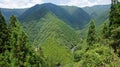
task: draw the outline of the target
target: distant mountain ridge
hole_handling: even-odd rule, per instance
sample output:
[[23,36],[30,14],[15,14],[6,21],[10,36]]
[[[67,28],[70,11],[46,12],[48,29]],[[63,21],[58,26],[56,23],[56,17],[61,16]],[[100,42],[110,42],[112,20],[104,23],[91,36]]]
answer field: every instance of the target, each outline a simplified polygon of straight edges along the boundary
[[62,20],[66,23],[73,27],[73,28],[78,29],[84,28],[85,24],[89,23],[89,22],[91,18],[89,15],[89,14],[86,13],[83,9],[76,7],[75,6],[76,10],[70,10],[73,11],[73,12],[74,13],[70,14],[68,9],[73,7],[68,6],[70,7],[67,8],[63,7],[65,6],[60,6],[49,3],[45,3],[45,4],[38,5],[38,4],[30,8],[19,17],[19,19],[23,21],[27,21],[34,20],[35,19],[36,21],[38,17],[38,19],[42,17],[43,14],[47,11],[49,11],[55,14],[58,18]]
[[8,19],[9,21],[9,17],[12,15],[16,15],[14,16],[18,17],[24,13],[28,8],[22,9],[12,9],[4,8],[0,8],[0,10],[3,14],[7,21]]
[[75,29],[82,29],[86,27],[91,19],[95,19],[95,21],[97,25],[101,24],[108,18],[110,9],[110,5],[98,5],[91,7],[87,7],[81,8],[74,6],[61,6],[50,3],[46,3],[42,4],[38,4],[30,8],[20,9],[11,9],[1,8],[1,10],[6,19],[8,20],[10,16],[11,15],[13,14],[17,16],[21,22],[23,22],[28,21],[28,22],[32,20],[38,20],[43,17],[46,13],[51,12],[57,16],[58,18],[62,20],[69,25]]
[[109,15],[109,13],[111,5],[94,5],[96,6],[88,7],[84,7],[83,10],[87,12],[95,21],[97,24],[98,25],[102,24],[102,23],[108,19]]

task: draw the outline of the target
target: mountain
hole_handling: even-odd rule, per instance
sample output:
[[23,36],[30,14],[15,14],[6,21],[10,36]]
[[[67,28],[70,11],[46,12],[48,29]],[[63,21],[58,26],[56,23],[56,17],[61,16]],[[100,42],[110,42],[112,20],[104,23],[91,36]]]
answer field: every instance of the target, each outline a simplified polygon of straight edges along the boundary
[[14,16],[18,17],[24,13],[28,8],[22,9],[12,9],[4,8],[0,8],[1,11],[6,19],[7,20],[9,20],[9,17],[12,15],[16,15]]
[[67,47],[71,48],[76,45],[75,41],[73,40],[77,40],[76,43],[77,41],[80,42],[76,39],[79,39],[76,37],[80,36],[74,31],[74,29],[68,25],[63,21],[56,16],[56,15],[49,11],[46,11],[43,16],[43,17],[37,20],[33,20],[28,22],[23,22],[24,27],[29,35],[31,40],[31,42],[32,42],[36,45],[40,45],[44,43],[47,43],[45,42],[49,39],[54,39],[52,38],[56,39],[55,41],[59,43],[57,44],[63,45]]
[[[42,16],[46,11],[50,11],[56,15],[59,19],[63,20],[63,21],[71,26],[76,29],[80,29],[84,28],[86,24],[90,21],[91,17],[82,9],[77,7],[73,7],[76,9],[71,10],[73,9],[69,10],[69,8],[74,8],[71,6],[67,7],[69,6],[60,6],[49,3],[45,3],[45,4],[38,5],[38,4],[30,8],[19,17],[20,20],[25,21],[30,21],[34,19],[38,19],[42,17]],[[72,11],[72,13],[68,12],[71,11]]]
[[111,5],[95,5],[97,6],[88,7],[84,7],[83,10],[84,10],[94,19],[95,19],[96,24],[99,25],[103,23],[107,18],[108,20],[109,14],[109,13]]
[[[81,27],[82,28],[86,27],[86,23],[87,25],[91,19],[91,16],[82,9],[78,7],[74,6],[64,6],[61,8],[63,8],[75,19],[70,20],[73,22],[76,22],[75,27]],[[73,23],[72,22],[72,24],[73,24]],[[78,29],[79,29],[80,28],[78,28]]]
[[98,5],[91,7],[87,7],[81,8],[73,6],[59,6],[54,4],[48,3],[44,3],[46,4],[42,4],[40,5],[38,4],[30,8],[20,9],[13,9],[1,8],[1,10],[7,20],[9,19],[10,15],[14,14],[15,15],[20,18],[18,19],[23,22],[24,21],[29,21],[35,19],[41,18],[43,13],[47,11],[50,11],[55,14],[58,18],[62,20],[66,23],[70,25],[72,27],[76,29],[81,29],[85,28],[91,19],[95,19],[96,25],[100,25],[101,24],[108,18],[110,9],[110,5]]
[[31,43],[37,47],[39,46],[41,47],[43,52],[44,52],[45,57],[47,57],[47,63],[53,64],[55,64],[51,66],[54,67],[54,65],[59,64],[63,66],[64,67],[73,67],[73,59],[72,54],[70,50],[75,46],[82,40],[79,39],[81,39],[79,34],[75,32],[75,30],[70,26],[62,20],[58,18],[55,14],[48,10],[43,8],[42,10],[46,10],[41,14],[37,15],[38,14],[33,14],[32,16],[39,16],[37,17],[33,17],[33,19],[30,14],[30,17],[34,20],[32,20],[28,22],[28,19],[26,23],[26,21],[22,22],[24,28],[30,37],[28,38],[31,39]]

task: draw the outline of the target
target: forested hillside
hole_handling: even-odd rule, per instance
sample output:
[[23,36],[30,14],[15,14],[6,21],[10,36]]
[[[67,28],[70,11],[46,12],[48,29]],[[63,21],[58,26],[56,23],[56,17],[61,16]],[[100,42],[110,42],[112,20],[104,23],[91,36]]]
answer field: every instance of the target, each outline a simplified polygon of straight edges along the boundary
[[[49,3],[47,3],[39,5],[39,4],[27,9],[24,9],[19,11],[15,10],[15,14],[13,10],[13,16],[11,12],[12,11],[5,12],[8,10],[1,10],[0,15],[0,67],[120,67],[120,15],[120,2],[117,0],[112,0],[111,2],[111,6],[101,6],[81,8],[73,6],[60,6]],[[96,12],[100,10],[101,8],[101,12]]]
[[88,7],[84,7],[83,10],[85,10],[94,20],[95,18],[96,25],[98,25],[102,24],[105,20],[109,18],[110,6],[112,5],[95,5],[97,6]]

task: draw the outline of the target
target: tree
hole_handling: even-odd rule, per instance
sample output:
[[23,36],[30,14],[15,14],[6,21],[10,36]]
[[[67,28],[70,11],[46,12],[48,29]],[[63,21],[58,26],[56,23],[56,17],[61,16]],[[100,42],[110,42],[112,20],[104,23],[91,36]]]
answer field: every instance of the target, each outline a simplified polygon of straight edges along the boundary
[[10,18],[9,28],[8,26],[9,30],[10,43],[12,48],[11,52],[13,52],[13,56],[17,59],[17,61],[16,65],[23,66],[24,66],[24,63],[26,59],[27,53],[29,53],[29,49],[27,48],[29,48],[27,35],[26,34],[20,25],[17,19],[13,14]]
[[105,45],[108,44],[109,47],[110,40],[109,42],[110,36],[110,32],[109,27],[107,23],[104,23],[103,29],[102,30],[102,34],[101,32],[102,35],[100,44],[101,43]]
[[110,28],[110,30],[112,30],[118,27],[119,26],[120,26],[119,20],[120,22],[120,15],[119,17],[120,13],[120,7],[119,9],[120,5],[120,2],[119,4],[118,0],[112,0],[111,8],[109,20],[110,20],[109,26]]
[[7,49],[9,48],[8,37],[8,32],[7,25],[3,16],[1,12],[0,13],[0,53],[2,53]]
[[112,0],[111,10],[109,20],[110,18],[110,25],[109,23],[110,31],[110,38],[111,36],[110,40],[111,40],[110,46],[112,46],[112,48],[113,48],[115,53],[120,53],[120,7],[119,9],[120,5],[120,2],[119,4],[118,0]]
[[104,39],[110,38],[109,37],[109,28],[107,24],[105,23],[104,22],[104,26],[102,30],[102,35]]
[[96,43],[97,40],[96,37],[95,27],[94,20],[91,20],[88,32],[87,41],[88,45],[92,45]]
[[6,22],[1,12],[0,13],[0,66],[4,66],[8,67],[9,65],[9,59],[8,61],[9,57],[8,59],[9,55],[9,52],[11,48],[10,47],[8,34],[8,30]]

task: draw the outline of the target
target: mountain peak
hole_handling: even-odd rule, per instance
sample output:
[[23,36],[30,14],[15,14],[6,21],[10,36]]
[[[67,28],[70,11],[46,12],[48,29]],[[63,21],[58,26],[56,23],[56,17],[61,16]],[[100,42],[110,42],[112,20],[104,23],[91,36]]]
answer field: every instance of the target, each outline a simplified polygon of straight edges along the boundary
[[40,4],[37,4],[32,7],[39,6],[40,6]]
[[44,3],[44,5],[54,5],[56,4],[50,3]]
[[38,6],[45,5],[56,5],[52,3],[44,3],[42,4],[37,4],[32,7]]

